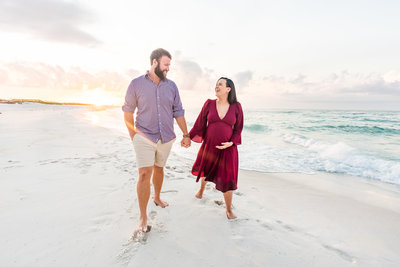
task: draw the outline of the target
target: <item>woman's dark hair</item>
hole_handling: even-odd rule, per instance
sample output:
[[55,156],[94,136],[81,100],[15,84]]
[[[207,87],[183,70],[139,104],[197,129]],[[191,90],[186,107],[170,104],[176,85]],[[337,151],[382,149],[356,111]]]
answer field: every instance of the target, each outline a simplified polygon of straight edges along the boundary
[[229,104],[232,104],[237,102],[237,100],[235,86],[232,80],[231,79],[224,77],[222,77],[217,80],[223,79],[226,80],[226,86],[230,88],[231,88],[228,95],[228,100]]

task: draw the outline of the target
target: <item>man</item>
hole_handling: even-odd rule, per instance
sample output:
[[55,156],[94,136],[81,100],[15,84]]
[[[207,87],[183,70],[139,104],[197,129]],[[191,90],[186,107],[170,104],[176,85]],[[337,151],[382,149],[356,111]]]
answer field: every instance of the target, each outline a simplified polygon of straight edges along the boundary
[[[153,173],[154,200],[155,205],[165,208],[168,204],[160,199],[160,194],[162,186],[164,174],[163,168],[165,165],[173,143],[176,137],[173,129],[174,117],[183,134],[183,138],[181,142],[181,146],[188,148],[191,143],[178,90],[176,84],[172,81],[166,78],[170,66],[171,56],[169,52],[161,48],[153,51],[150,56],[151,64],[151,69],[144,75],[132,80],[127,90],[124,104],[122,108],[124,112],[124,119],[132,141],[136,155],[138,171],[137,191],[140,213],[140,220],[136,232],[146,232],[150,231],[151,227],[147,225],[147,206],[150,196],[150,180]],[[134,123],[133,112],[137,109],[136,123]]]

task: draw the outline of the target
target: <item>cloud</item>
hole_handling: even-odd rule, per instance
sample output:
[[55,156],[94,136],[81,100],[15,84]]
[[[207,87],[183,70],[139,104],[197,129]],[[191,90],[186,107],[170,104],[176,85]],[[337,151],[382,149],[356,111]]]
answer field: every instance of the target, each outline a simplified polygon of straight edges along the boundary
[[238,86],[234,86],[241,89],[247,87],[249,83],[253,76],[253,72],[251,71],[243,71],[245,72],[240,72],[234,75],[233,82]]
[[92,73],[81,69],[80,67],[74,67],[66,69],[62,67],[43,63],[31,62],[14,62],[0,65],[0,80],[4,86],[8,86],[24,88],[31,88],[61,90],[78,91],[87,90],[102,89],[111,92],[124,92],[132,78],[139,75],[139,72],[132,69],[127,70],[122,73],[104,70]]
[[214,83],[211,80],[210,75],[214,72],[211,70],[206,68],[203,70],[198,63],[190,60],[182,60],[178,57],[174,65],[170,76],[169,77],[176,82],[180,90],[199,91],[206,90],[210,90],[210,86]]
[[343,71],[339,74],[334,73],[324,78],[317,80],[313,80],[301,74],[294,78],[281,77],[272,75],[264,77],[260,86],[268,89],[270,93],[285,95],[317,95],[321,94],[328,95],[343,95],[343,96],[352,94],[361,95],[395,95],[400,96],[400,72],[392,71],[384,74],[374,73],[364,74],[354,73],[350,73],[347,71]]
[[8,82],[8,75],[6,71],[7,70],[5,70],[1,68],[0,69],[0,84],[4,84]]
[[82,7],[74,3],[63,1],[39,0],[4,0],[0,2],[0,24],[2,28],[10,31],[17,32],[28,33],[37,38],[48,41],[68,43],[73,43],[82,45],[95,46],[101,44],[99,40],[89,33],[80,28],[94,20],[93,15]]

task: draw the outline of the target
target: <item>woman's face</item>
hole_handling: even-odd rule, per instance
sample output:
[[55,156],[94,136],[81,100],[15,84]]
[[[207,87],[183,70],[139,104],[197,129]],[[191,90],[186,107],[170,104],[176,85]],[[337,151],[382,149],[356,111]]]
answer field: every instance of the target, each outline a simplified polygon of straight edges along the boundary
[[224,79],[219,79],[217,82],[215,89],[215,94],[217,97],[221,97],[225,96],[227,97],[231,88],[227,87],[226,84],[226,80]]

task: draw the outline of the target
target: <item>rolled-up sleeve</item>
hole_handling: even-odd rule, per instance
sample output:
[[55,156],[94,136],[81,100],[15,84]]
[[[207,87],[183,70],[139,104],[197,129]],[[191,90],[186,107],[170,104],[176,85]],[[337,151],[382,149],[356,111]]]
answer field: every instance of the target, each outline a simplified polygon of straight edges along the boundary
[[125,112],[134,113],[137,106],[137,100],[136,95],[134,89],[133,80],[128,87],[125,98],[124,106],[123,104],[122,109]]
[[173,117],[176,118],[183,116],[184,116],[184,111],[180,97],[178,89],[176,85],[174,84],[173,84],[175,89],[175,93],[173,107]]

